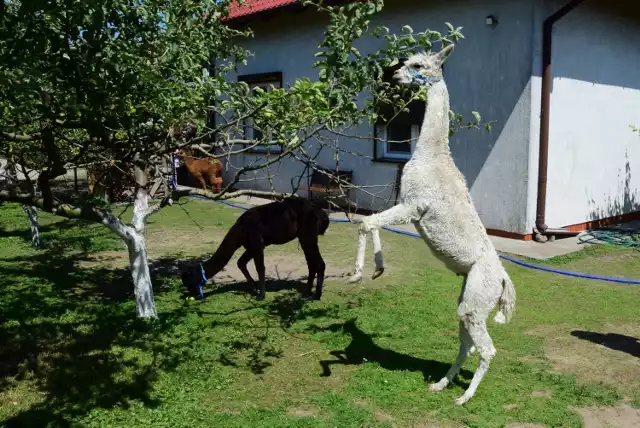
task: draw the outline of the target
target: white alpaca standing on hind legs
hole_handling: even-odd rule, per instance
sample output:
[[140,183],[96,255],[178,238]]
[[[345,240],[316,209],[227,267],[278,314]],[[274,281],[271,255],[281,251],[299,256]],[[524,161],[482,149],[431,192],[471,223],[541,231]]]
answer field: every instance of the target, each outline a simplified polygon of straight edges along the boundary
[[452,159],[449,148],[449,94],[442,75],[442,65],[453,50],[453,44],[434,54],[419,53],[409,58],[393,77],[400,83],[424,85],[428,87],[428,100],[421,131],[413,154],[403,169],[398,204],[386,211],[363,218],[359,231],[358,249],[355,272],[348,282],[358,282],[362,278],[367,234],[371,233],[375,256],[374,280],[384,272],[383,259],[378,229],[385,226],[413,223],[420,235],[438,258],[453,272],[465,277],[458,304],[460,350],[457,358],[443,379],[429,386],[431,391],[441,391],[452,381],[469,355],[477,349],[479,354],[479,365],[467,390],[454,403],[460,406],[472,398],[496,353],[485,323],[498,301],[500,306],[494,320],[500,324],[508,322],[515,308],[515,287],[503,267],[472,202],[465,180]]

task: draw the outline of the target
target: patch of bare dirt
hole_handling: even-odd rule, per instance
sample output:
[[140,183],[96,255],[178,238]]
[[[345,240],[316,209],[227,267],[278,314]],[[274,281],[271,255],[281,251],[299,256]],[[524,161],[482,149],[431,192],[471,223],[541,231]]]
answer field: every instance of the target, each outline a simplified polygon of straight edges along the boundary
[[[271,255],[265,254],[265,275],[267,280],[277,280],[281,281],[294,280],[304,280],[308,275],[308,268],[304,256],[299,254],[281,255]],[[238,268],[235,261],[240,254],[240,250],[231,262],[217,275],[215,280],[216,284],[223,284],[241,282],[245,281],[244,276]],[[325,279],[336,279],[348,276],[348,272],[345,267],[337,266],[334,264],[326,266],[325,273]],[[254,266],[251,261],[248,266],[249,272],[255,281],[258,277]]]
[[551,392],[544,390],[546,391],[533,391],[531,395],[533,397],[539,397],[543,398],[552,399],[553,398]]
[[395,420],[392,416],[378,408],[368,401],[361,399],[355,399],[354,402],[357,406],[367,409],[372,412],[373,416],[378,422],[385,423],[391,423],[395,428],[394,420]]
[[545,428],[548,426],[544,424],[530,423],[511,423],[506,426],[508,428]]
[[314,408],[307,407],[303,408],[290,408],[286,411],[288,416],[301,417],[316,417],[320,414],[319,413],[318,409]]
[[635,409],[627,405],[623,405],[615,407],[592,407],[579,409],[575,409],[583,418],[585,428],[606,428],[610,427],[623,428],[635,428],[640,426],[640,409]]
[[440,422],[426,423],[420,423],[412,425],[411,424],[411,428],[468,428],[468,426],[457,422],[451,421],[446,421]]
[[640,328],[640,324],[634,325],[603,325],[600,331],[587,331],[566,326],[540,326],[526,332],[544,338],[544,349],[546,355],[553,367],[552,372],[557,373],[574,373],[580,382],[589,382],[602,383],[612,386],[629,395],[640,388]]

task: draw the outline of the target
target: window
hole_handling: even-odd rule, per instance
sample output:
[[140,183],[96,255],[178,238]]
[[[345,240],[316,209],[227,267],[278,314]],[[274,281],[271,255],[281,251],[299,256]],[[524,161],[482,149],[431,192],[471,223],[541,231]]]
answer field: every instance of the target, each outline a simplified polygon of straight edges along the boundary
[[[237,80],[246,82],[251,90],[253,90],[258,87],[265,91],[269,91],[273,89],[282,87],[282,74],[278,72],[276,73],[257,74],[251,75],[239,76]],[[252,118],[246,118],[244,126],[245,139],[252,140],[259,140],[263,139],[265,134],[269,141],[269,129],[259,129],[254,123]],[[251,152],[264,153],[281,153],[282,147],[278,145],[258,145],[250,150]]]
[[[425,111],[425,103],[417,100],[412,102],[408,106],[410,112],[402,112],[394,117],[393,107],[386,105],[380,106],[378,112],[381,117],[375,125],[374,132],[374,160],[384,162],[406,162],[411,156],[415,147],[415,139],[418,138]],[[403,65],[404,59],[401,59],[399,63],[395,66],[385,70],[383,78],[384,82],[394,83],[392,79],[393,73]]]
[[395,160],[393,159],[404,160],[408,160],[413,152],[415,144],[420,132],[420,125],[416,124],[405,124],[393,126],[393,122],[387,126],[383,124],[376,125],[376,138],[381,141],[382,151],[382,159]]

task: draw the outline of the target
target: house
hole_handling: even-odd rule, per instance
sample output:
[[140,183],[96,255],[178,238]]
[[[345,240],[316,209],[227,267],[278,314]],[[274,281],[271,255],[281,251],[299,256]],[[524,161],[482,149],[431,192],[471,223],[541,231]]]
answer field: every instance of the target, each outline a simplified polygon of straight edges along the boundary
[[[566,235],[598,225],[640,218],[640,137],[631,130],[631,125],[640,125],[640,3],[623,0],[435,0],[427,1],[387,0],[384,10],[373,18],[371,26],[385,25],[398,34],[405,23],[418,31],[428,28],[445,32],[445,21],[463,27],[464,37],[445,66],[444,74],[449,87],[452,108],[470,119],[472,110],[480,112],[484,120],[495,120],[491,134],[483,130],[465,130],[454,134],[449,145],[456,163],[465,176],[480,217],[491,234],[530,240],[537,229],[552,235]],[[256,35],[244,43],[254,54],[246,66],[241,66],[236,77],[254,86],[291,85],[297,78],[318,76],[312,64],[328,18],[294,0],[248,0],[246,5],[233,7],[230,17],[231,25],[249,25]],[[367,156],[341,155],[340,169],[352,171],[352,181],[358,186],[384,186],[376,189],[382,199],[357,190],[348,195],[361,207],[377,211],[395,204],[395,185],[400,170],[412,148],[346,137],[340,146]],[[301,164],[286,160],[272,170],[274,183],[278,191],[291,191],[293,181],[308,180]],[[400,128],[388,130],[386,138],[412,136],[423,118],[412,110]],[[234,157],[234,165],[245,165],[266,154],[254,153]],[[353,135],[370,136],[375,130],[368,124],[353,130]],[[245,183],[246,187],[270,189],[268,180]],[[329,168],[335,165],[331,152],[318,162]],[[379,46],[357,46],[362,51]],[[385,138],[385,133],[377,131],[378,137]]]

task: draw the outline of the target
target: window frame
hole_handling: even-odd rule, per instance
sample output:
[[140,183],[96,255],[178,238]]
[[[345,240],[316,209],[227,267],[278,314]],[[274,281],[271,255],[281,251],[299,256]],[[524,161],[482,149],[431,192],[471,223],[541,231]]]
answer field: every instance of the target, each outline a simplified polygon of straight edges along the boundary
[[408,161],[411,157],[415,149],[415,140],[417,140],[420,134],[421,125],[417,124],[411,124],[411,138],[414,142],[409,143],[410,150],[408,152],[391,150],[390,148],[393,143],[389,142],[387,135],[387,131],[388,125],[376,124],[376,142],[381,143],[382,145],[382,159],[397,161]]
[[[238,81],[247,83],[251,91],[256,87],[269,88],[270,84],[275,88],[282,88],[282,72],[271,72],[269,73],[265,73],[242,75],[238,75]],[[246,151],[246,153],[259,154],[281,154],[283,149],[281,145],[258,145]],[[253,119],[250,117],[244,120],[243,126],[246,139],[253,139]]]

